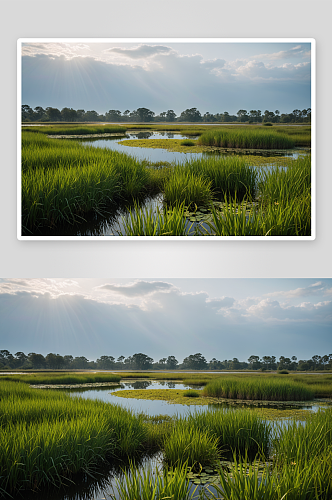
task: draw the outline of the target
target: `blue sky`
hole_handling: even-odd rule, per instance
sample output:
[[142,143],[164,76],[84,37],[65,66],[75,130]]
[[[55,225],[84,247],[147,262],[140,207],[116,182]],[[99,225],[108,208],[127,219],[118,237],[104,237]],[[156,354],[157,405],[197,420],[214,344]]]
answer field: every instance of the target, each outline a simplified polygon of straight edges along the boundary
[[146,41],[102,43],[83,40],[68,43],[43,41],[24,43],[22,47],[22,104],[27,104],[33,108],[37,106],[94,110],[101,114],[111,109],[123,111],[146,107],[158,114],[172,108],[178,116],[185,109],[195,107],[203,114],[207,111],[211,113],[221,113],[226,111],[233,115],[240,109],[259,109],[264,113],[265,109],[284,113],[311,107],[310,95],[311,89],[311,44],[298,42],[290,43],[273,42],[245,43],[174,43],[168,40],[159,43]]
[[13,353],[18,351],[46,353],[53,352],[96,359],[102,355],[128,356],[141,351],[156,360],[174,354],[179,361],[190,354],[200,352],[209,360],[214,357],[220,360],[236,357],[244,361],[251,355],[296,356],[300,359],[310,359],[314,354],[322,355],[332,353],[332,279],[136,279],[4,279],[0,280],[0,331],[1,349],[6,349]]

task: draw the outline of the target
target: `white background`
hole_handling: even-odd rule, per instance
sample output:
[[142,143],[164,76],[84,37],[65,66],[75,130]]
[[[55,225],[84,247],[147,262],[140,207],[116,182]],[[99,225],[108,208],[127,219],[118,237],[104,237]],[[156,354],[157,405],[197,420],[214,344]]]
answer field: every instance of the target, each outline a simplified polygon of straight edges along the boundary
[[[332,182],[331,93],[331,10],[329,1],[281,0],[227,0],[124,0],[2,0],[1,59],[1,118],[0,211],[1,222],[0,277],[131,277],[162,278],[177,277],[332,277],[331,195]],[[210,37],[315,38],[317,59],[317,186],[316,193],[317,221],[315,241],[218,241],[212,238],[205,241],[131,241],[27,241],[18,241],[16,237],[16,105],[16,39],[26,37],[112,38],[117,37]]]

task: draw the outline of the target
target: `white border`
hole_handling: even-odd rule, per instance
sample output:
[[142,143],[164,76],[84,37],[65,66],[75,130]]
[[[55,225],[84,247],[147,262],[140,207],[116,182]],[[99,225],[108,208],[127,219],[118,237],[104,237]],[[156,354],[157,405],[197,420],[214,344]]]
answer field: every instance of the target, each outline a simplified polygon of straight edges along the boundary
[[[178,241],[222,241],[226,240],[239,241],[276,241],[286,240],[290,241],[315,240],[316,236],[316,40],[312,38],[19,38],[17,42],[17,239],[23,241],[36,241],[40,240],[49,241],[103,241],[126,240],[135,241],[139,240]],[[311,202],[311,236],[202,236],[126,236],[22,236],[21,231],[21,119],[22,93],[22,71],[21,56],[23,43],[311,43],[311,49],[311,157],[312,161],[311,168],[312,195]]]

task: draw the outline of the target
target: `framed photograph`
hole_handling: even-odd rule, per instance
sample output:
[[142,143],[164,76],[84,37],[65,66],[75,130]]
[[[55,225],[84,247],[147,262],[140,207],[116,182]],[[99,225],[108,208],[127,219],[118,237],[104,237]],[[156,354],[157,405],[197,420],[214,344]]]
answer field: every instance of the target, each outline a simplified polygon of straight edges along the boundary
[[224,240],[314,240],[316,235],[315,190],[315,40],[311,38],[295,39],[172,39],[18,39],[17,66],[18,72],[17,95],[18,178],[17,191],[17,237],[21,240],[110,240],[119,239]]

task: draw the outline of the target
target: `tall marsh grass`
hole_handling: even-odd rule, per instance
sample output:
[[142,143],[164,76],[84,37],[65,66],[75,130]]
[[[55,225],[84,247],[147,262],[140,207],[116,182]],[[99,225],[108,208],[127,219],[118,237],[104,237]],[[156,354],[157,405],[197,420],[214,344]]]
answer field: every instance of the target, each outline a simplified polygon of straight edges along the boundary
[[181,467],[171,468],[167,468],[161,471],[156,467],[155,469],[149,468],[140,470],[132,464],[128,471],[124,470],[122,475],[115,481],[116,488],[113,488],[114,493],[116,493],[119,500],[159,500],[163,499],[176,500],[192,500],[195,496],[196,488],[190,492],[190,483],[186,473],[187,469],[186,464]]
[[213,465],[217,463],[219,457],[218,444],[218,438],[210,433],[205,429],[200,428],[191,421],[180,417],[177,421],[172,431],[165,439],[163,444],[164,456],[164,460],[167,464],[180,467],[186,464],[190,467],[195,468],[199,468],[204,466]]
[[152,208],[140,208],[136,202],[133,209],[135,210],[128,209],[128,214],[122,218],[122,223],[126,232],[122,232],[120,228],[117,232],[120,236],[179,236],[184,235],[190,230],[191,226],[187,221],[184,215],[185,211],[184,203],[176,204],[171,208],[165,208],[163,211],[158,208],[155,212]]
[[38,489],[50,484],[58,486],[67,480],[71,475],[81,471],[89,473],[95,470],[102,461],[109,457],[131,456],[143,447],[147,432],[142,420],[129,411],[103,402],[71,397],[67,394],[51,391],[41,390],[37,391],[20,382],[0,381],[0,396],[1,400],[0,415],[0,490],[11,494],[26,489]]
[[148,169],[139,161],[124,154],[99,148],[88,147],[76,142],[44,140],[41,135],[23,132],[22,162],[22,226],[31,232],[42,226],[53,227],[62,223],[72,223],[84,217],[86,213],[93,211],[100,212],[105,211],[111,206],[117,204],[122,200],[137,198],[146,192],[150,177]]
[[311,234],[311,157],[307,156],[293,161],[287,169],[277,166],[261,169],[258,175],[257,180],[258,203],[252,205],[252,199],[247,197],[239,206],[236,199],[224,196],[223,212],[211,207],[212,221],[206,223],[213,234],[220,236],[306,236]]
[[40,133],[50,135],[85,135],[96,134],[125,133],[126,131],[126,127],[113,125],[115,126],[103,125],[105,126],[79,125],[69,125],[68,124],[59,126],[49,125],[38,127],[39,126],[29,127],[23,127],[22,131],[26,131],[34,133]]
[[259,417],[256,412],[247,409],[243,410],[236,410],[230,411],[222,409],[218,410],[202,411],[189,415],[186,420],[188,426],[206,432],[217,439],[218,450],[224,454],[235,454],[241,456],[248,454],[252,457],[259,453],[267,456],[271,445],[271,429],[270,424]]
[[203,395],[210,397],[249,400],[284,401],[301,401],[314,399],[314,391],[303,384],[295,382],[291,380],[277,379],[264,379],[256,378],[255,380],[245,379],[240,380],[232,377],[223,378],[217,379],[208,383],[203,390]]
[[5,375],[1,376],[1,380],[12,381],[17,381],[33,385],[41,384],[42,385],[54,385],[65,384],[69,385],[76,384],[97,383],[106,382],[120,382],[121,378],[121,375],[110,373],[87,374],[83,373],[58,373],[53,373],[38,374],[12,375]]
[[262,149],[289,149],[294,147],[295,143],[288,135],[255,128],[257,129],[213,129],[205,132],[198,138],[198,144],[206,146],[212,146],[226,148]]
[[202,158],[186,162],[180,166],[185,172],[189,172],[194,175],[205,179],[211,182],[211,187],[214,193],[219,196],[236,196],[240,198],[244,196],[254,196],[256,192],[257,174],[257,170],[251,166],[241,157],[216,157]]

